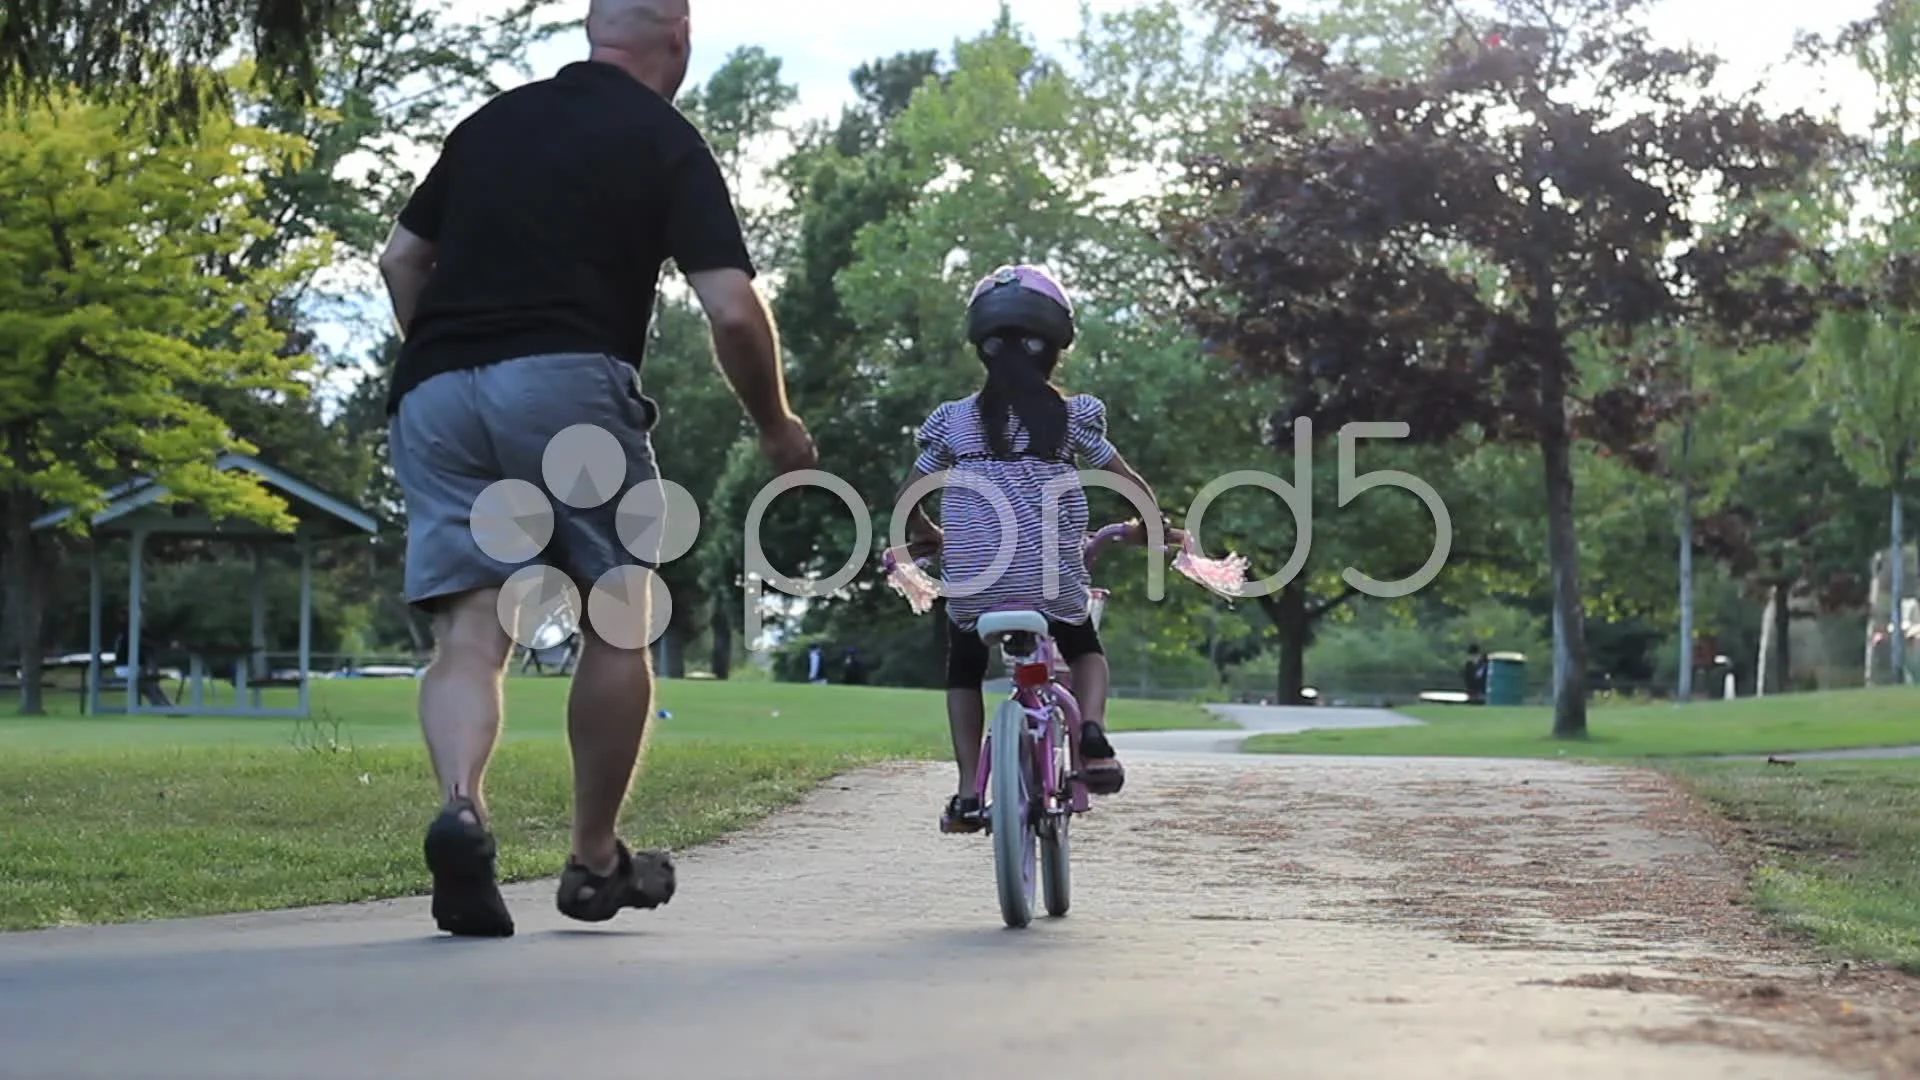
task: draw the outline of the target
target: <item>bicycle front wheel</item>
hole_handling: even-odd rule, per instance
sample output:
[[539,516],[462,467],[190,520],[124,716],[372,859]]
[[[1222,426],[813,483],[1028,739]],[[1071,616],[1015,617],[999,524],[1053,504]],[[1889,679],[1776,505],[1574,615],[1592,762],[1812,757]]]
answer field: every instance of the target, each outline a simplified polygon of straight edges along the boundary
[[989,733],[991,753],[988,814],[993,839],[998,893],[1004,921],[1011,928],[1024,928],[1030,923],[1034,910],[1036,845],[1032,806],[1035,795],[1031,789],[1031,749],[1025,712],[1017,701],[1004,702],[993,718]]

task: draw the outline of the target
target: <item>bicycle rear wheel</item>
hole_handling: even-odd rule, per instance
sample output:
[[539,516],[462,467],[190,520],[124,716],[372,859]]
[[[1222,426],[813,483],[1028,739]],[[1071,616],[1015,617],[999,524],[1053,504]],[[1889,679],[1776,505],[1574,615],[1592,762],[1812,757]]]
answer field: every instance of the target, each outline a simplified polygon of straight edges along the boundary
[[1067,808],[1071,798],[1069,782],[1070,762],[1064,717],[1056,716],[1055,737],[1051,760],[1038,763],[1041,769],[1052,768],[1061,798],[1058,808],[1049,808],[1039,830],[1039,854],[1045,911],[1051,917],[1062,917],[1068,912],[1071,900],[1070,846],[1070,824],[1072,817]]
[[1007,701],[995,712],[990,729],[991,750],[988,812],[994,847],[997,888],[1004,921],[1011,928],[1023,928],[1031,922],[1034,907],[1036,840],[1031,806],[1036,795],[1031,791],[1031,753],[1025,711],[1017,701]]

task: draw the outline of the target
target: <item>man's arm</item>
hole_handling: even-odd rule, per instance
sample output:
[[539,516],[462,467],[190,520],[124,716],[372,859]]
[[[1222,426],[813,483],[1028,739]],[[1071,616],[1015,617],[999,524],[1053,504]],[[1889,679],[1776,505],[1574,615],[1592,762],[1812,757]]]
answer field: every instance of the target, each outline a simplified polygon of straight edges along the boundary
[[379,259],[379,269],[388,292],[400,335],[404,339],[409,333],[421,294],[435,264],[437,255],[436,245],[415,233],[402,224],[396,224]]
[[403,207],[378,262],[402,339],[410,335],[423,289],[437,261],[437,246],[446,209],[452,169],[449,159],[462,128],[458,126],[448,137],[446,145]]
[[725,268],[686,274],[708,319],[718,365],[750,418],[764,432],[793,418],[786,396],[781,359],[772,317],[752,280],[741,269]]

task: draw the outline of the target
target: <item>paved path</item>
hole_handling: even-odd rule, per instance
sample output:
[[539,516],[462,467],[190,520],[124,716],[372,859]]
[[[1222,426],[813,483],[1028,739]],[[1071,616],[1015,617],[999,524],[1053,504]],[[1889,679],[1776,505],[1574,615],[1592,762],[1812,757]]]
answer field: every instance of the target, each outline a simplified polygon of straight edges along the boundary
[[1312,730],[1418,726],[1425,722],[1383,709],[1298,706],[1210,705],[1206,707],[1221,718],[1240,726],[1240,730],[1202,730],[1114,733],[1116,748],[1122,752],[1215,753],[1236,752],[1251,735],[1266,733],[1295,733]]
[[[522,934],[504,942],[435,937],[423,900],[158,924],[0,935],[0,1076],[8,1080],[357,1078],[459,1080],[588,1076],[645,1080],[858,1080],[887,1076],[956,1080],[1048,1070],[1103,1078],[1644,1078],[1801,1080],[1861,1075],[1814,1055],[1819,1031],[1759,1016],[1739,1001],[1799,1001],[1808,968],[1764,939],[1732,901],[1741,880],[1650,774],[1552,763],[1137,754],[1128,788],[1076,827],[1074,912],[1015,933],[999,926],[987,840],[939,836],[932,825],[950,770],[921,764],[870,769],[832,782],[795,809],[722,843],[681,855],[681,894],[666,908],[583,929],[554,915],[548,883],[510,889]],[[1698,980],[1682,995],[1663,976]]]
[[[1773,756],[1793,760],[1882,760],[1920,757],[1920,745],[1806,751],[1782,751]],[[1765,760],[1768,755],[1724,755],[1714,760],[1747,761]]]

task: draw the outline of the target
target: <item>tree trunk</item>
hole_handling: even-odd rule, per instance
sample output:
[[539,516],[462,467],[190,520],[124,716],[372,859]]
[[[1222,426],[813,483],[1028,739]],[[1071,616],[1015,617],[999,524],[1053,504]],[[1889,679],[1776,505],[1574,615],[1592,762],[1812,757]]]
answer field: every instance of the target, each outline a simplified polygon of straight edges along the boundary
[[711,643],[710,667],[715,679],[725,680],[730,677],[732,657],[732,623],[726,607],[727,600],[716,597],[710,604],[710,623]]
[[1869,559],[1869,591],[1863,664],[1863,686],[1872,686],[1874,681],[1874,661],[1876,652],[1875,635],[1879,629],[1877,615],[1881,596],[1880,575],[1880,555],[1876,554]]
[[38,716],[45,714],[43,691],[43,652],[41,636],[44,595],[31,525],[34,514],[34,505],[23,492],[15,491],[7,497],[7,539],[13,632],[19,659],[20,675],[19,710],[21,715]]
[[1208,655],[1210,665],[1214,671],[1216,678],[1223,687],[1228,683],[1227,667],[1222,661],[1220,653],[1219,628],[1219,609],[1217,604],[1211,613],[1209,623]]
[[1792,581],[1777,581],[1772,587],[1769,607],[1772,611],[1773,663],[1773,684],[1778,692],[1787,694],[1791,689],[1791,647],[1790,638]]
[[[1693,553],[1694,533],[1693,494],[1689,477],[1683,477],[1678,508],[1680,615],[1679,639],[1680,659],[1676,700],[1681,703],[1688,703],[1693,695],[1695,618]],[[1682,434],[1682,469],[1686,467],[1685,461],[1690,448],[1692,426],[1690,418]]]
[[1777,647],[1775,639],[1777,622],[1775,616],[1776,594],[1769,588],[1767,603],[1761,618],[1759,647],[1755,670],[1755,696],[1765,696],[1769,690],[1779,690],[1774,674],[1775,668],[1773,658]]
[[1575,526],[1574,483],[1571,467],[1571,442],[1566,418],[1563,358],[1555,355],[1542,365],[1541,445],[1547,497],[1549,554],[1553,594],[1553,662],[1554,736],[1568,740],[1587,737],[1586,665],[1587,652],[1584,634],[1584,609],[1579,587],[1578,544]]
[[1272,597],[1263,598],[1264,606],[1277,631],[1279,648],[1277,703],[1284,705],[1300,705],[1309,703],[1304,694],[1304,656],[1311,627],[1305,584],[1297,577]]
[[1890,656],[1894,683],[1901,686],[1908,681],[1905,660],[1905,637],[1903,619],[1903,594],[1905,561],[1903,511],[1900,486],[1896,477],[1891,498],[1891,541],[1889,585],[1890,608],[1891,612],[1889,635]]
[[679,620],[670,619],[668,626],[657,640],[655,647],[655,668],[661,678],[685,678],[685,666],[684,632]]

